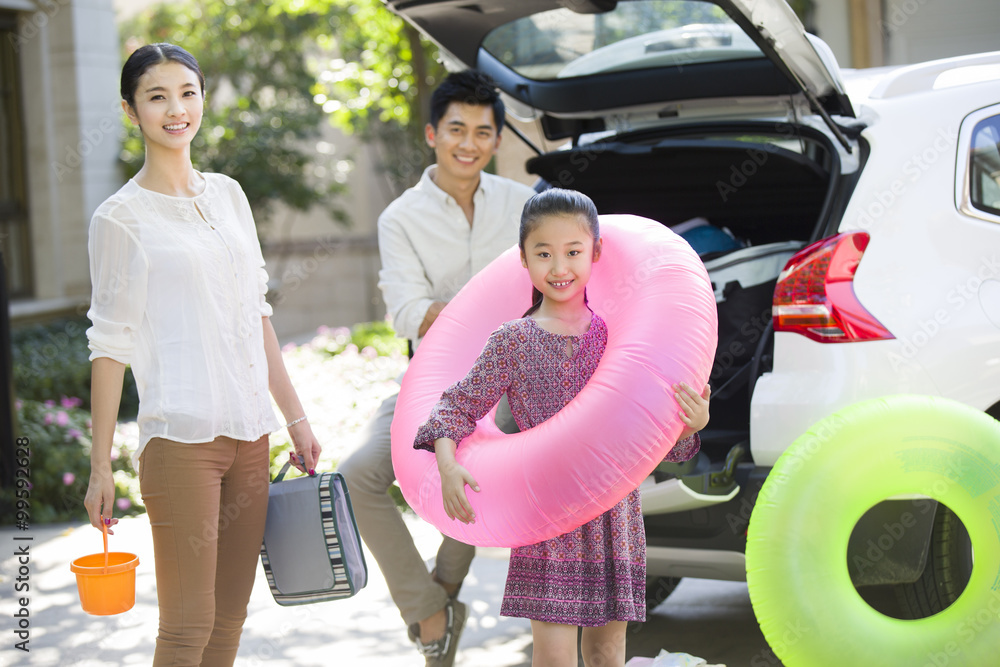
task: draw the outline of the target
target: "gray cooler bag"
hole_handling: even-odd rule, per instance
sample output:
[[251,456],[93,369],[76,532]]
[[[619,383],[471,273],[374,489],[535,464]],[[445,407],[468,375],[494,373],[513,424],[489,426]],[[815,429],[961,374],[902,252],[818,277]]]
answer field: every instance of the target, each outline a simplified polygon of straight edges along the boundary
[[347,598],[361,590],[367,584],[367,568],[345,481],[339,473],[324,473],[282,481],[289,467],[287,462],[270,485],[266,526],[261,551],[261,560],[270,589],[276,602],[281,605],[298,605]]

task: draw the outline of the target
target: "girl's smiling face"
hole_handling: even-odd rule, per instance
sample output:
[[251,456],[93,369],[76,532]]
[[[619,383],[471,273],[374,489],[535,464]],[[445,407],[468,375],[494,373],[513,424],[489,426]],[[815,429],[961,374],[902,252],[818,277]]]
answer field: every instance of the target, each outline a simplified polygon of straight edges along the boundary
[[177,62],[169,61],[151,66],[139,79],[135,94],[135,104],[133,108],[123,101],[123,108],[133,123],[140,127],[147,145],[161,145],[167,148],[182,148],[188,146],[199,129],[203,114],[204,99],[197,74],[186,66]]
[[590,279],[593,263],[599,260],[602,240],[593,238],[586,216],[580,214],[547,215],[526,237],[521,255],[522,265],[527,268],[532,284],[547,299],[564,305],[577,301],[583,302],[585,288]]

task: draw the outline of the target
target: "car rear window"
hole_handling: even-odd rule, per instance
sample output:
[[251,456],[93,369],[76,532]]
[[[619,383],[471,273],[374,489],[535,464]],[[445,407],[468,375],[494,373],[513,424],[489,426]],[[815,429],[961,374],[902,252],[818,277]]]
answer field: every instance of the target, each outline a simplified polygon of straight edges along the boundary
[[542,80],[588,76],[594,74],[673,66],[678,67],[700,63],[759,58],[764,56],[754,42],[716,5],[695,0],[639,0],[632,2],[618,2],[615,9],[604,13],[584,14],[561,8],[522,18],[492,30],[483,41],[483,48],[507,66],[526,78]]

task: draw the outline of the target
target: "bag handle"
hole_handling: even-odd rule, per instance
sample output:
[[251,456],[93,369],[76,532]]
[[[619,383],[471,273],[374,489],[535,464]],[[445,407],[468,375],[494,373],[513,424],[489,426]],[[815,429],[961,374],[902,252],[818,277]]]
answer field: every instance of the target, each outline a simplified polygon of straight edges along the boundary
[[286,461],[280,470],[273,479],[271,483],[276,483],[282,481],[285,475],[289,470],[291,465],[290,461]]
[[[273,483],[281,482],[291,466],[291,461],[286,461],[282,467],[276,475],[271,481]],[[317,477],[320,475],[317,473]]]

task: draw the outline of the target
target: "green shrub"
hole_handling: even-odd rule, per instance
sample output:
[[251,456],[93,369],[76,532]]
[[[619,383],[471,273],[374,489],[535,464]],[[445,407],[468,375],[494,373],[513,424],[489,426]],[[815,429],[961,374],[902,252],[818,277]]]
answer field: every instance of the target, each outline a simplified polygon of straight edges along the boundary
[[[63,397],[59,402],[49,401],[18,400],[15,404],[20,431],[19,446],[29,451],[27,471],[30,484],[30,523],[43,523],[88,519],[83,503],[89,482],[91,441],[90,432],[90,414],[81,408],[82,399]],[[112,465],[116,486],[116,516],[133,515],[144,511],[139,494],[137,477],[133,471],[128,452],[117,445],[112,450]],[[5,516],[12,516],[16,498],[14,488],[5,488],[0,493],[0,505]]]
[[407,354],[407,340],[397,337],[395,330],[386,320],[356,324],[351,329],[351,341],[357,346],[359,350],[363,350],[367,347],[373,348],[380,356],[391,356],[395,354]]
[[[274,478],[284,464],[289,461],[289,454],[294,451],[290,442],[286,437],[282,443],[274,444],[274,439],[269,450],[269,464],[270,478]],[[290,470],[288,476],[295,476],[298,472]]]
[[[16,328],[12,332],[13,383],[15,396],[23,400],[38,401],[57,401],[66,396],[77,397],[82,400],[82,407],[89,410],[91,367],[86,332],[91,323],[85,318],[60,319],[49,323]],[[120,412],[120,417],[134,417],[138,410],[138,396],[131,370],[126,368]]]
[[359,323],[350,328],[344,327],[318,327],[317,336],[309,343],[313,348],[334,356],[341,353],[353,344],[360,352],[366,349],[372,350],[377,356],[391,356],[395,354],[405,355],[407,351],[407,343],[405,339],[398,338],[392,326],[385,320],[365,323]]

